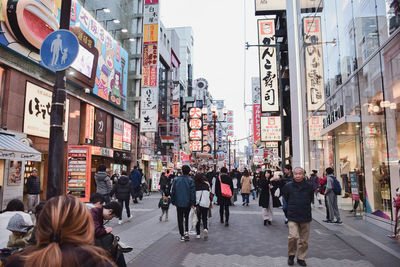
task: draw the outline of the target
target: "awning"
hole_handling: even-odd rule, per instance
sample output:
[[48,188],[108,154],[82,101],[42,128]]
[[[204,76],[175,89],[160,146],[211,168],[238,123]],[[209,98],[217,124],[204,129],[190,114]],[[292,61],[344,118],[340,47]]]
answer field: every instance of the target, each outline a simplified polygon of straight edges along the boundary
[[12,135],[0,133],[0,159],[5,159],[23,161],[41,161],[41,153],[33,148],[24,143],[20,141]]

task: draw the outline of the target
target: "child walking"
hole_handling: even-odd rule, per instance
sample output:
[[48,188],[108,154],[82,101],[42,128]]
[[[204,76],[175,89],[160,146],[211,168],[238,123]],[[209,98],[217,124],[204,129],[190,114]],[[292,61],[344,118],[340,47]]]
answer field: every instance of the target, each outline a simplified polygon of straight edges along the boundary
[[163,195],[160,200],[158,206],[160,209],[161,207],[162,213],[159,219],[161,222],[165,213],[165,220],[167,223],[168,219],[168,212],[171,201],[170,197],[166,196],[164,192]]

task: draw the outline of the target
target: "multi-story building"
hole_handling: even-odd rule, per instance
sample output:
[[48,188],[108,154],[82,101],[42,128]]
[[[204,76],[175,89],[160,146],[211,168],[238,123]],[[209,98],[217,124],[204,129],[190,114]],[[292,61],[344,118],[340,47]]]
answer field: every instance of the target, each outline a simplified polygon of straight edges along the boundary
[[[351,210],[352,201],[361,202],[358,209],[365,212],[365,217],[388,227],[394,215],[391,200],[400,184],[399,168],[400,136],[399,112],[400,96],[399,49],[400,33],[399,25],[400,15],[390,7],[392,0],[355,1],[334,0],[330,1],[316,1],[320,8],[300,9],[300,1],[290,1],[287,11],[288,25],[299,25],[289,29],[289,41],[293,40],[289,46],[291,78],[300,89],[298,99],[302,99],[298,108],[302,124],[294,129],[303,140],[295,143],[294,150],[298,151],[296,162],[303,163],[307,171],[314,169],[318,170],[321,177],[326,167],[333,167],[342,185],[344,197],[340,202],[342,208]],[[312,106],[313,96],[322,101],[316,106]],[[324,90],[316,95],[315,90],[319,85]],[[296,59],[296,51],[301,52]]]
[[[64,128],[65,150],[64,155],[58,155],[65,159],[64,165],[68,179],[64,179],[64,191],[78,196],[87,201],[91,193],[95,192],[94,173],[100,164],[104,164],[111,170],[128,170],[136,163],[138,130],[137,126],[138,110],[138,90],[140,83],[141,48],[143,0],[131,0],[129,1],[113,1],[105,3],[101,1],[72,1],[70,21],[70,29],[78,38],[80,47],[77,59],[66,71],[67,77]],[[54,72],[45,67],[39,54],[40,46],[47,34],[36,34],[35,27],[49,28],[49,33],[59,28],[58,19],[61,11],[57,1],[47,1],[42,5],[38,2],[44,15],[33,22],[18,17],[23,14],[14,10],[19,8],[19,2],[12,6],[2,6],[1,14],[10,14],[5,17],[0,16],[0,69],[1,127],[9,129],[1,134],[0,138],[4,139],[7,133],[15,133],[15,138],[21,138],[39,152],[40,157],[36,161],[3,155],[0,159],[1,169],[0,173],[1,179],[2,207],[10,199],[23,197],[24,178],[28,177],[34,168],[38,169],[44,196],[46,191],[48,164],[50,113],[55,77]],[[69,53],[64,48],[63,53]],[[79,155],[79,160],[73,160]]]

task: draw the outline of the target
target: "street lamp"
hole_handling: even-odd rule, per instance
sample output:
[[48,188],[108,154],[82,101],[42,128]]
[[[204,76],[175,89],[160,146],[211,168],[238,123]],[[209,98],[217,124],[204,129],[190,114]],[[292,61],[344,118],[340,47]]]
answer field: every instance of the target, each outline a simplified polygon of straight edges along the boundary
[[[225,122],[225,120],[221,121],[217,121],[218,116],[217,112],[217,108],[215,105],[211,105],[210,109],[212,113],[213,124],[214,138],[214,172],[216,172],[217,159],[216,154],[216,123],[219,122]],[[224,120],[228,112],[225,106],[222,111],[223,111],[224,116]],[[202,113],[204,110],[203,108]]]

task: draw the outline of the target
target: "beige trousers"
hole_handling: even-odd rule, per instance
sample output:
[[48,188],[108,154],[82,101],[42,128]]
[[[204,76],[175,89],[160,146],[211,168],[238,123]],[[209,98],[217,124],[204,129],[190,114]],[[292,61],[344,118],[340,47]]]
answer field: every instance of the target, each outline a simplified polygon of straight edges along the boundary
[[288,224],[289,229],[288,246],[288,255],[291,256],[295,256],[297,251],[297,259],[304,260],[305,260],[307,254],[308,246],[308,241],[310,229],[310,222],[299,223],[291,221],[289,221]]

